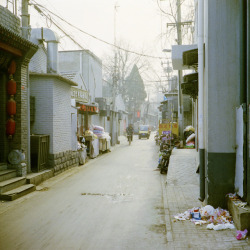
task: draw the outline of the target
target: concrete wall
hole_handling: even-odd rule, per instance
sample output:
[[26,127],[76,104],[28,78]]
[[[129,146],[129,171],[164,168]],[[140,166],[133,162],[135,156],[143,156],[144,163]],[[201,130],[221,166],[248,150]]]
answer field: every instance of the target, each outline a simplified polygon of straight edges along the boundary
[[87,52],[83,51],[82,64],[82,73],[88,87],[91,102],[94,102],[96,97],[102,97],[102,65],[100,61],[98,59]]
[[239,48],[240,44],[239,33],[239,1],[233,0],[205,0],[205,15],[204,24],[205,28],[204,32],[205,38],[205,80],[204,87],[205,91],[204,108],[205,125],[206,177],[206,199],[209,204],[216,206],[225,206],[225,193],[234,192],[235,152],[235,110],[239,103],[239,79],[240,74],[239,61]]
[[[60,51],[59,54],[59,72],[80,72],[83,78],[90,96],[90,102],[95,102],[95,97],[102,97],[102,64],[100,60],[95,55],[88,51]],[[84,85],[82,81],[77,81],[78,85],[78,88],[86,90]]]

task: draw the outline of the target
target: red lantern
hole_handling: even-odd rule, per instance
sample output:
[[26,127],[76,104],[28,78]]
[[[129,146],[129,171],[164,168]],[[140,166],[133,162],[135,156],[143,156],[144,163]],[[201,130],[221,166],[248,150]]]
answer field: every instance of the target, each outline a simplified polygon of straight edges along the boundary
[[16,62],[13,60],[12,60],[8,68],[8,72],[11,76],[12,75],[16,72]]
[[11,117],[11,118],[7,120],[6,127],[6,133],[9,137],[13,137],[11,136],[14,135],[15,131],[15,124],[16,124],[14,119]]
[[13,100],[13,96],[10,96],[12,97],[8,100],[7,105],[7,113],[10,115],[15,115],[16,113],[16,103],[14,99]]
[[16,81],[15,83],[14,79],[12,79],[8,81],[7,84],[7,93],[10,95],[15,95],[16,93]]

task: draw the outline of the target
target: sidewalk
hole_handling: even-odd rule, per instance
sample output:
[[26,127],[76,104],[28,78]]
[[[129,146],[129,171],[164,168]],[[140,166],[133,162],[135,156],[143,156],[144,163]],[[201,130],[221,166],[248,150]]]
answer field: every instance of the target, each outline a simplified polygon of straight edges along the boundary
[[184,212],[195,207],[201,207],[206,205],[198,200],[199,196],[199,174],[196,174],[196,170],[197,166],[196,161],[196,153],[195,149],[174,149],[171,156],[169,168],[167,176],[162,174],[162,181],[164,201],[168,248],[166,249],[244,249],[250,249],[250,241],[246,240],[237,240],[235,237],[236,233],[236,229],[230,229],[218,231],[210,230],[206,229],[207,224],[200,226],[195,224],[188,220],[186,221],[176,221],[173,216]]

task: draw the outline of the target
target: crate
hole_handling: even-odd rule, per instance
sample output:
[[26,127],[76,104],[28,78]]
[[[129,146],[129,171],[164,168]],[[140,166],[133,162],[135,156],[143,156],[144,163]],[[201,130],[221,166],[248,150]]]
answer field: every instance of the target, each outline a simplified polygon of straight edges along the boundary
[[36,135],[32,135],[30,136],[31,148],[31,168],[32,172],[39,172],[45,169],[46,169],[47,162],[49,151],[49,135],[45,135],[37,134]]

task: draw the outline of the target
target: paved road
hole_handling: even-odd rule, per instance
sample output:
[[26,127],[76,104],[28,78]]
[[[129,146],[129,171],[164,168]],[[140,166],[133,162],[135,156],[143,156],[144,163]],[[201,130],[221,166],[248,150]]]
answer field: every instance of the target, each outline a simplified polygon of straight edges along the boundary
[[122,144],[111,152],[89,161],[85,166],[74,169],[62,174],[43,183],[39,190],[10,205],[3,203],[0,212],[0,249],[8,250],[51,249],[77,249],[92,250],[107,249],[111,250],[122,249],[155,249],[159,250],[166,249],[166,231],[160,175],[158,171],[154,171],[156,166],[157,150],[152,136],[150,140],[138,140],[136,137],[131,146],[127,144]]

